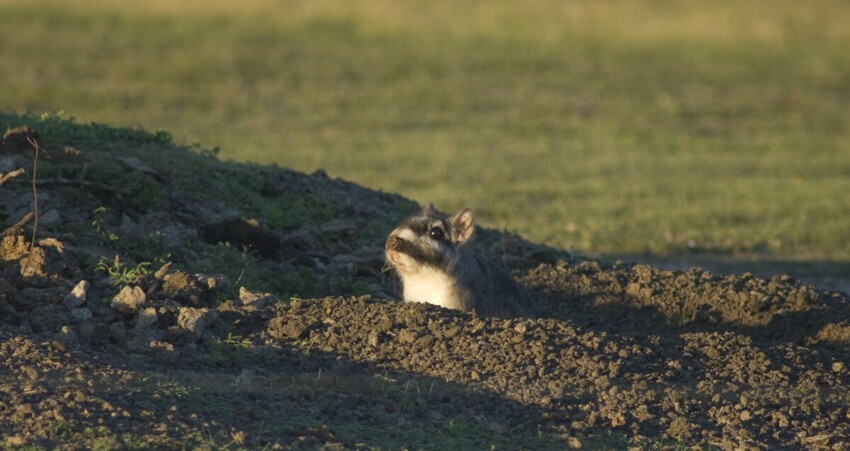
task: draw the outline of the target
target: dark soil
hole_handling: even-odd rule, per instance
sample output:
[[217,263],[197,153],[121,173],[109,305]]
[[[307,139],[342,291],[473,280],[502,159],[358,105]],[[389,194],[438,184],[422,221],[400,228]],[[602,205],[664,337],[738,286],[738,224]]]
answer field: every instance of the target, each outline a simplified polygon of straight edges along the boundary
[[[12,130],[0,150],[0,175],[22,167],[27,173],[0,186],[0,219],[6,222],[0,258],[0,445],[73,448],[108,447],[298,447],[529,448],[668,446],[847,449],[850,438],[850,299],[841,293],[824,291],[781,275],[768,280],[745,274],[720,278],[698,269],[682,272],[624,263],[602,266],[492,230],[478,230],[475,248],[508,266],[539,304],[539,319],[501,319],[397,301],[398,283],[383,268],[381,248],[385,234],[415,205],[397,196],[373,192],[322,174],[306,175],[278,169],[224,163],[158,142],[124,143],[121,153],[84,140],[43,144],[74,159],[50,164],[38,193],[41,219],[32,244],[34,221],[14,225],[32,211],[32,152]],[[234,201],[216,193],[212,173],[224,178],[247,177],[254,192]],[[286,217],[254,207],[279,199],[300,199]],[[118,176],[134,183],[95,177],[96,166],[119,168]],[[179,150],[191,171],[162,161]],[[149,201],[159,188],[162,200]]]

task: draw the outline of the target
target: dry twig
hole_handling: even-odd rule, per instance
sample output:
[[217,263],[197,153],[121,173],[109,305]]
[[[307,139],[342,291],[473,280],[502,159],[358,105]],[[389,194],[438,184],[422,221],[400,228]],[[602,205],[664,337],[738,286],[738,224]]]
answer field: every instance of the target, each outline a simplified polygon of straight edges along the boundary
[[22,167],[18,169],[13,171],[5,174],[0,175],[0,186],[4,185],[6,182],[25,173],[25,171]]
[[35,139],[27,135],[27,141],[35,148],[35,154],[33,162],[32,187],[33,191],[33,231],[29,251],[30,258],[27,259],[27,264],[22,270],[22,274],[26,274],[28,272],[30,264],[32,260],[32,254],[36,239],[38,224],[38,218],[39,214],[38,207],[37,180],[38,159],[40,150],[40,147]]
[[2,232],[2,236],[8,236],[20,234],[26,224],[33,220],[34,216],[33,212],[27,212],[20,220],[13,225],[7,228]]

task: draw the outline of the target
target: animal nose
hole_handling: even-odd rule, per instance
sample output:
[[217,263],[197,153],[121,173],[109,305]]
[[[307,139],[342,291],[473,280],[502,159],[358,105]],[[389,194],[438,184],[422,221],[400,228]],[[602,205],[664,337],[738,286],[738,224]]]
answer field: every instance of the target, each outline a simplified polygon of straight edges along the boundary
[[388,237],[388,238],[386,242],[385,247],[387,250],[392,250],[397,248],[398,243],[400,240],[396,235],[392,234]]

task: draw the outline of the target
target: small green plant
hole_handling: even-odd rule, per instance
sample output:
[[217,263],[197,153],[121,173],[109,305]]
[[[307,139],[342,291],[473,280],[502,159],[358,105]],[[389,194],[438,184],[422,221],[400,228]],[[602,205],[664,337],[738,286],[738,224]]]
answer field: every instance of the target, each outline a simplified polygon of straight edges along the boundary
[[252,342],[250,338],[244,337],[237,335],[233,335],[232,333],[228,333],[227,337],[223,341],[223,343],[229,346],[237,347],[239,348],[248,349],[252,347]]
[[91,223],[91,225],[95,230],[100,238],[106,241],[113,242],[119,239],[118,235],[113,232],[105,220],[104,215],[108,208],[102,206],[97,208],[92,212],[94,217]]
[[120,256],[116,254],[111,263],[106,258],[101,258],[96,266],[95,270],[105,272],[114,286],[126,285],[134,283],[147,276],[151,273],[151,268],[152,263],[164,264],[166,260],[171,256],[169,255],[164,258],[158,258],[153,262],[145,261],[131,267],[121,261]]

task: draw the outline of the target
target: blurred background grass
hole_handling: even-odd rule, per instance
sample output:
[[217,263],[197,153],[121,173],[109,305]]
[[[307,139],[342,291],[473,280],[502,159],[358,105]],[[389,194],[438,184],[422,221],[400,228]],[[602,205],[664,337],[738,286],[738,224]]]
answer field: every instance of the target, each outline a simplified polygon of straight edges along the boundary
[[12,112],[62,112],[81,121],[168,130],[181,142],[221,147],[221,157],[277,164],[309,172],[318,168],[369,187],[396,192],[450,211],[471,205],[484,225],[517,231],[533,240],[595,256],[687,264],[756,266],[770,271],[810,273],[834,279],[850,279],[850,8],[842,1],[526,1],[297,1],[153,0],[148,2],[0,0],[0,109]]

